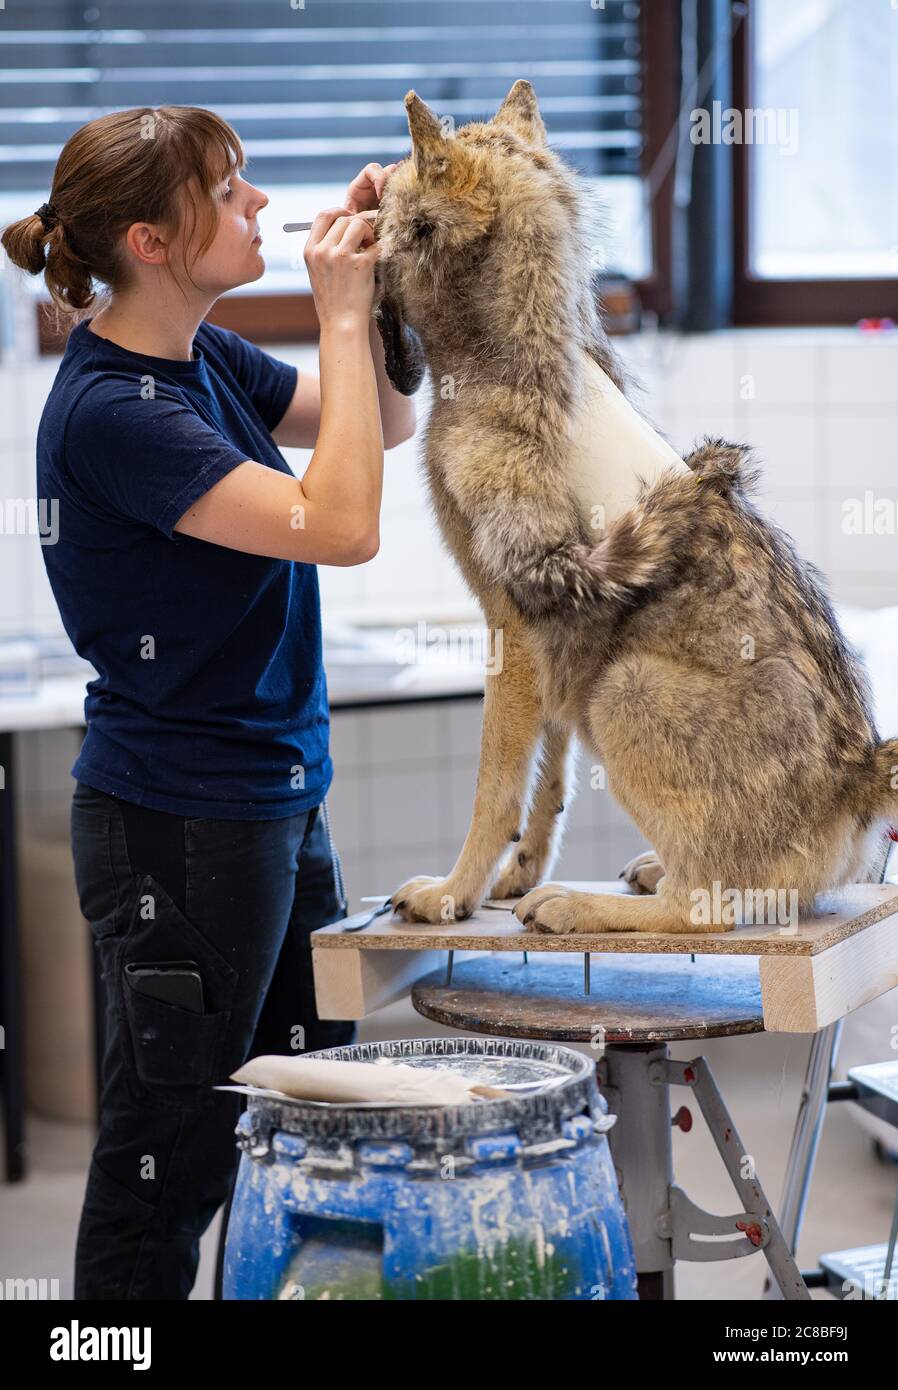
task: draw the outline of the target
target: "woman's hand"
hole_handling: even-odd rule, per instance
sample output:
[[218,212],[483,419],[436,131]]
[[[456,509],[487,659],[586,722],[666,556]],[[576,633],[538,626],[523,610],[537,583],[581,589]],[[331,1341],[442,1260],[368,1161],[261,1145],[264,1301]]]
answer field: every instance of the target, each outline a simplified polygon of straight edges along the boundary
[[320,212],[313,223],[304,252],[320,325],[341,324],[367,327],[374,299],[374,267],[379,252],[369,220],[354,215],[354,209],[332,208]]
[[395,162],[385,167],[373,162],[368,164],[352,182],[347,193],[346,206],[351,212],[360,212],[377,208],[383,195],[384,186],[391,173],[398,167]]

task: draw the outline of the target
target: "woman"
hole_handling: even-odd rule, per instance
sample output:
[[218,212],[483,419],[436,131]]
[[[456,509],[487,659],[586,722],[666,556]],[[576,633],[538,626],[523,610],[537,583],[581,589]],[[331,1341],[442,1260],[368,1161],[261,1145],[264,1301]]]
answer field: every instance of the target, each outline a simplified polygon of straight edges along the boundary
[[[38,496],[59,500],[59,540],[41,551],[72,644],[100,673],[87,687],[85,739],[73,772],[72,845],[80,903],[99,950],[108,997],[100,1121],[77,1239],[74,1297],[90,1299],[187,1299],[195,1278],[200,1237],[229,1192],[237,1157],[234,1129],[242,1103],[237,1095],[213,1090],[250,1056],[320,1048],[353,1041],[353,1025],[316,1019],[308,933],[347,914],[323,804],[332,777],[316,564],[362,564],[377,552],[384,450],[412,435],[414,408],[390,387],[372,314],[377,246],[362,210],[376,206],[393,166],[367,165],[349,187],[345,206],[318,213],[304,250],[320,324],[320,380],[203,321],[219,295],[264,273],[258,216],[269,200],[243,177],[243,151],[236,133],[211,111],[172,107],[118,112],[86,124],[62,148],[48,204],[6,230],[1,241],[14,263],[44,278],[58,308],[77,317],[37,433]],[[277,446],[315,446],[303,478],[294,477]],[[98,307],[92,282],[108,287]]]

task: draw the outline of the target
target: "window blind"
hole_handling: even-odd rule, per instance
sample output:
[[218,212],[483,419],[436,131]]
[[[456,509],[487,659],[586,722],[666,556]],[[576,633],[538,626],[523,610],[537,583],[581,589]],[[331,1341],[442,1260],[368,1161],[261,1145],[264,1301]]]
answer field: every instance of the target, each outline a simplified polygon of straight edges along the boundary
[[132,0],[31,0],[0,9],[0,190],[47,189],[60,146],[78,126],[112,109],[170,104],[209,106],[230,121],[244,140],[252,180],[259,185],[346,182],[370,159],[386,163],[402,158],[410,149],[402,97],[411,86],[442,117],[457,123],[489,116],[517,77],[533,81],[552,145],[585,175],[640,175],[643,144],[643,58],[640,39],[641,0],[451,0],[272,0],[157,0],[139,5]]

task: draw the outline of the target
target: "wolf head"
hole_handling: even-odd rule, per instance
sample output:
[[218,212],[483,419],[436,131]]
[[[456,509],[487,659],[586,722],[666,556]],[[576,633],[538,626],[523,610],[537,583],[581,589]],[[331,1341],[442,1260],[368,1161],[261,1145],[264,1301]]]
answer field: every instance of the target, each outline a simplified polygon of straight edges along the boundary
[[381,249],[377,270],[380,299],[377,314],[389,374],[397,390],[410,395],[420,385],[425,363],[421,340],[428,352],[456,343],[470,353],[488,354],[497,341],[512,341],[516,331],[531,331],[519,308],[537,289],[552,320],[570,325],[577,322],[581,299],[589,292],[590,257],[581,222],[578,177],[547,146],[545,129],[530,82],[517,80],[492,119],[447,132],[434,112],[411,90],[405,100],[413,153],[397,166],[386,186],[374,230]]

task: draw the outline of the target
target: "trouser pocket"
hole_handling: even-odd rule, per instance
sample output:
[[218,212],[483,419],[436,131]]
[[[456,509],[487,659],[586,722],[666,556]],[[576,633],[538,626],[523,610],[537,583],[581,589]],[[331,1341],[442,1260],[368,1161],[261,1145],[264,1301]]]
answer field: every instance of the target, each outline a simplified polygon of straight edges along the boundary
[[[154,875],[142,874],[137,883],[137,895],[119,958],[118,977],[136,1079],[162,1104],[178,1106],[197,1102],[215,1083],[228,1079],[218,1075],[219,1060],[223,1055],[239,975],[209,938],[185,915]],[[182,966],[186,960],[195,963],[202,984],[202,1013],[134,989],[128,967],[151,966],[161,968]]]

